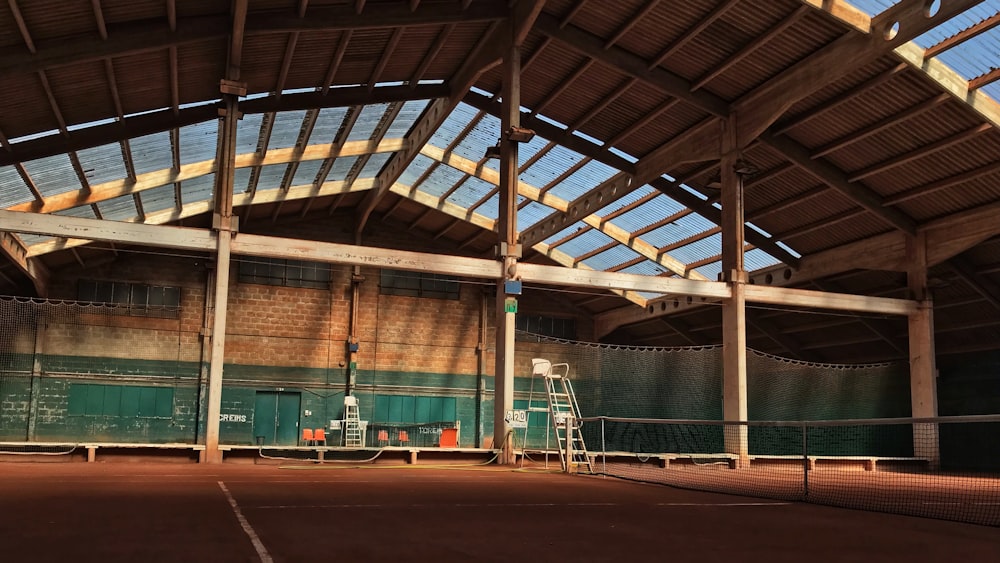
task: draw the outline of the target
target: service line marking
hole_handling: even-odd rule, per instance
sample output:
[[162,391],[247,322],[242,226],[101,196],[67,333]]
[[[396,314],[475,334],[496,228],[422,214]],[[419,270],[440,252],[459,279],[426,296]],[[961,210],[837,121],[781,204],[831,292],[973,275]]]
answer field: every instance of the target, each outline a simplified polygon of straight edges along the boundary
[[272,563],[272,559],[267,550],[252,527],[242,513],[241,509],[223,481],[218,481],[218,484],[225,495],[236,517],[245,533],[247,534],[259,556],[261,563]]
[[[264,505],[251,507],[257,509],[356,509],[373,508],[377,509],[422,508],[483,508],[514,507],[518,508],[529,507],[596,507],[635,506],[635,503],[447,503],[416,503],[412,504],[334,504],[312,505]],[[773,506],[784,506],[794,504],[787,502],[745,502],[741,503],[657,503],[644,506],[709,507]]]

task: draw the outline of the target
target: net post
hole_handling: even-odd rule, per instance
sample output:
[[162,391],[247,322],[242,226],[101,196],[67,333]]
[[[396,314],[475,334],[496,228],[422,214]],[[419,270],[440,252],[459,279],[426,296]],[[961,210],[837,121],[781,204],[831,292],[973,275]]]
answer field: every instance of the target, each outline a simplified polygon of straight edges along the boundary
[[572,439],[573,441],[573,424],[575,424],[572,414],[567,414],[564,424],[565,432],[565,468],[567,473],[574,473],[572,460],[573,452]]
[[602,462],[602,472],[605,476],[607,475],[606,456],[605,423],[606,419],[602,417],[601,420],[601,440]]
[[809,471],[808,444],[808,426],[804,421],[801,426],[802,442],[803,470],[803,497],[808,499],[809,487],[808,479]]

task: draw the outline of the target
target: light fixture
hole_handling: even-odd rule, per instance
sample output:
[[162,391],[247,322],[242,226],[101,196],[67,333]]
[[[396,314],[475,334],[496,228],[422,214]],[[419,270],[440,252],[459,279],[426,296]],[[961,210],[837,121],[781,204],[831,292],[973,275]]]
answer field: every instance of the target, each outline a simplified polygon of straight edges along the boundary
[[748,161],[739,158],[734,165],[734,172],[739,176],[745,179],[747,177],[755,175],[759,172],[759,169]]
[[535,132],[530,129],[517,126],[513,126],[507,131],[506,135],[507,139],[513,142],[522,143],[530,142],[535,137]]

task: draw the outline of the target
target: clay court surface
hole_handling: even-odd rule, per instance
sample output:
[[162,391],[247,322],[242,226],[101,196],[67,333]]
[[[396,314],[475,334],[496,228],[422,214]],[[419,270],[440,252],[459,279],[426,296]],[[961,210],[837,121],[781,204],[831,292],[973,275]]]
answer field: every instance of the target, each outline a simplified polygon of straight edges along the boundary
[[636,561],[647,560],[800,562],[805,561],[1000,561],[1000,530],[991,527],[684,490],[599,477],[502,470],[493,465],[452,469],[406,467],[343,468],[311,465],[298,468],[260,465],[90,464],[0,463],[0,528],[4,562],[39,561],[291,561]]

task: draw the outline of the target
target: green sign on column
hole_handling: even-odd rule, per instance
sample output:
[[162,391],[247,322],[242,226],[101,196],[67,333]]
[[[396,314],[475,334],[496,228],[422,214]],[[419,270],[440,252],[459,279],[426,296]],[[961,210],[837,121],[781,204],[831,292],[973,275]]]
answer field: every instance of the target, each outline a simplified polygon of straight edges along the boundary
[[504,306],[505,313],[517,313],[518,303],[516,298],[506,298]]

